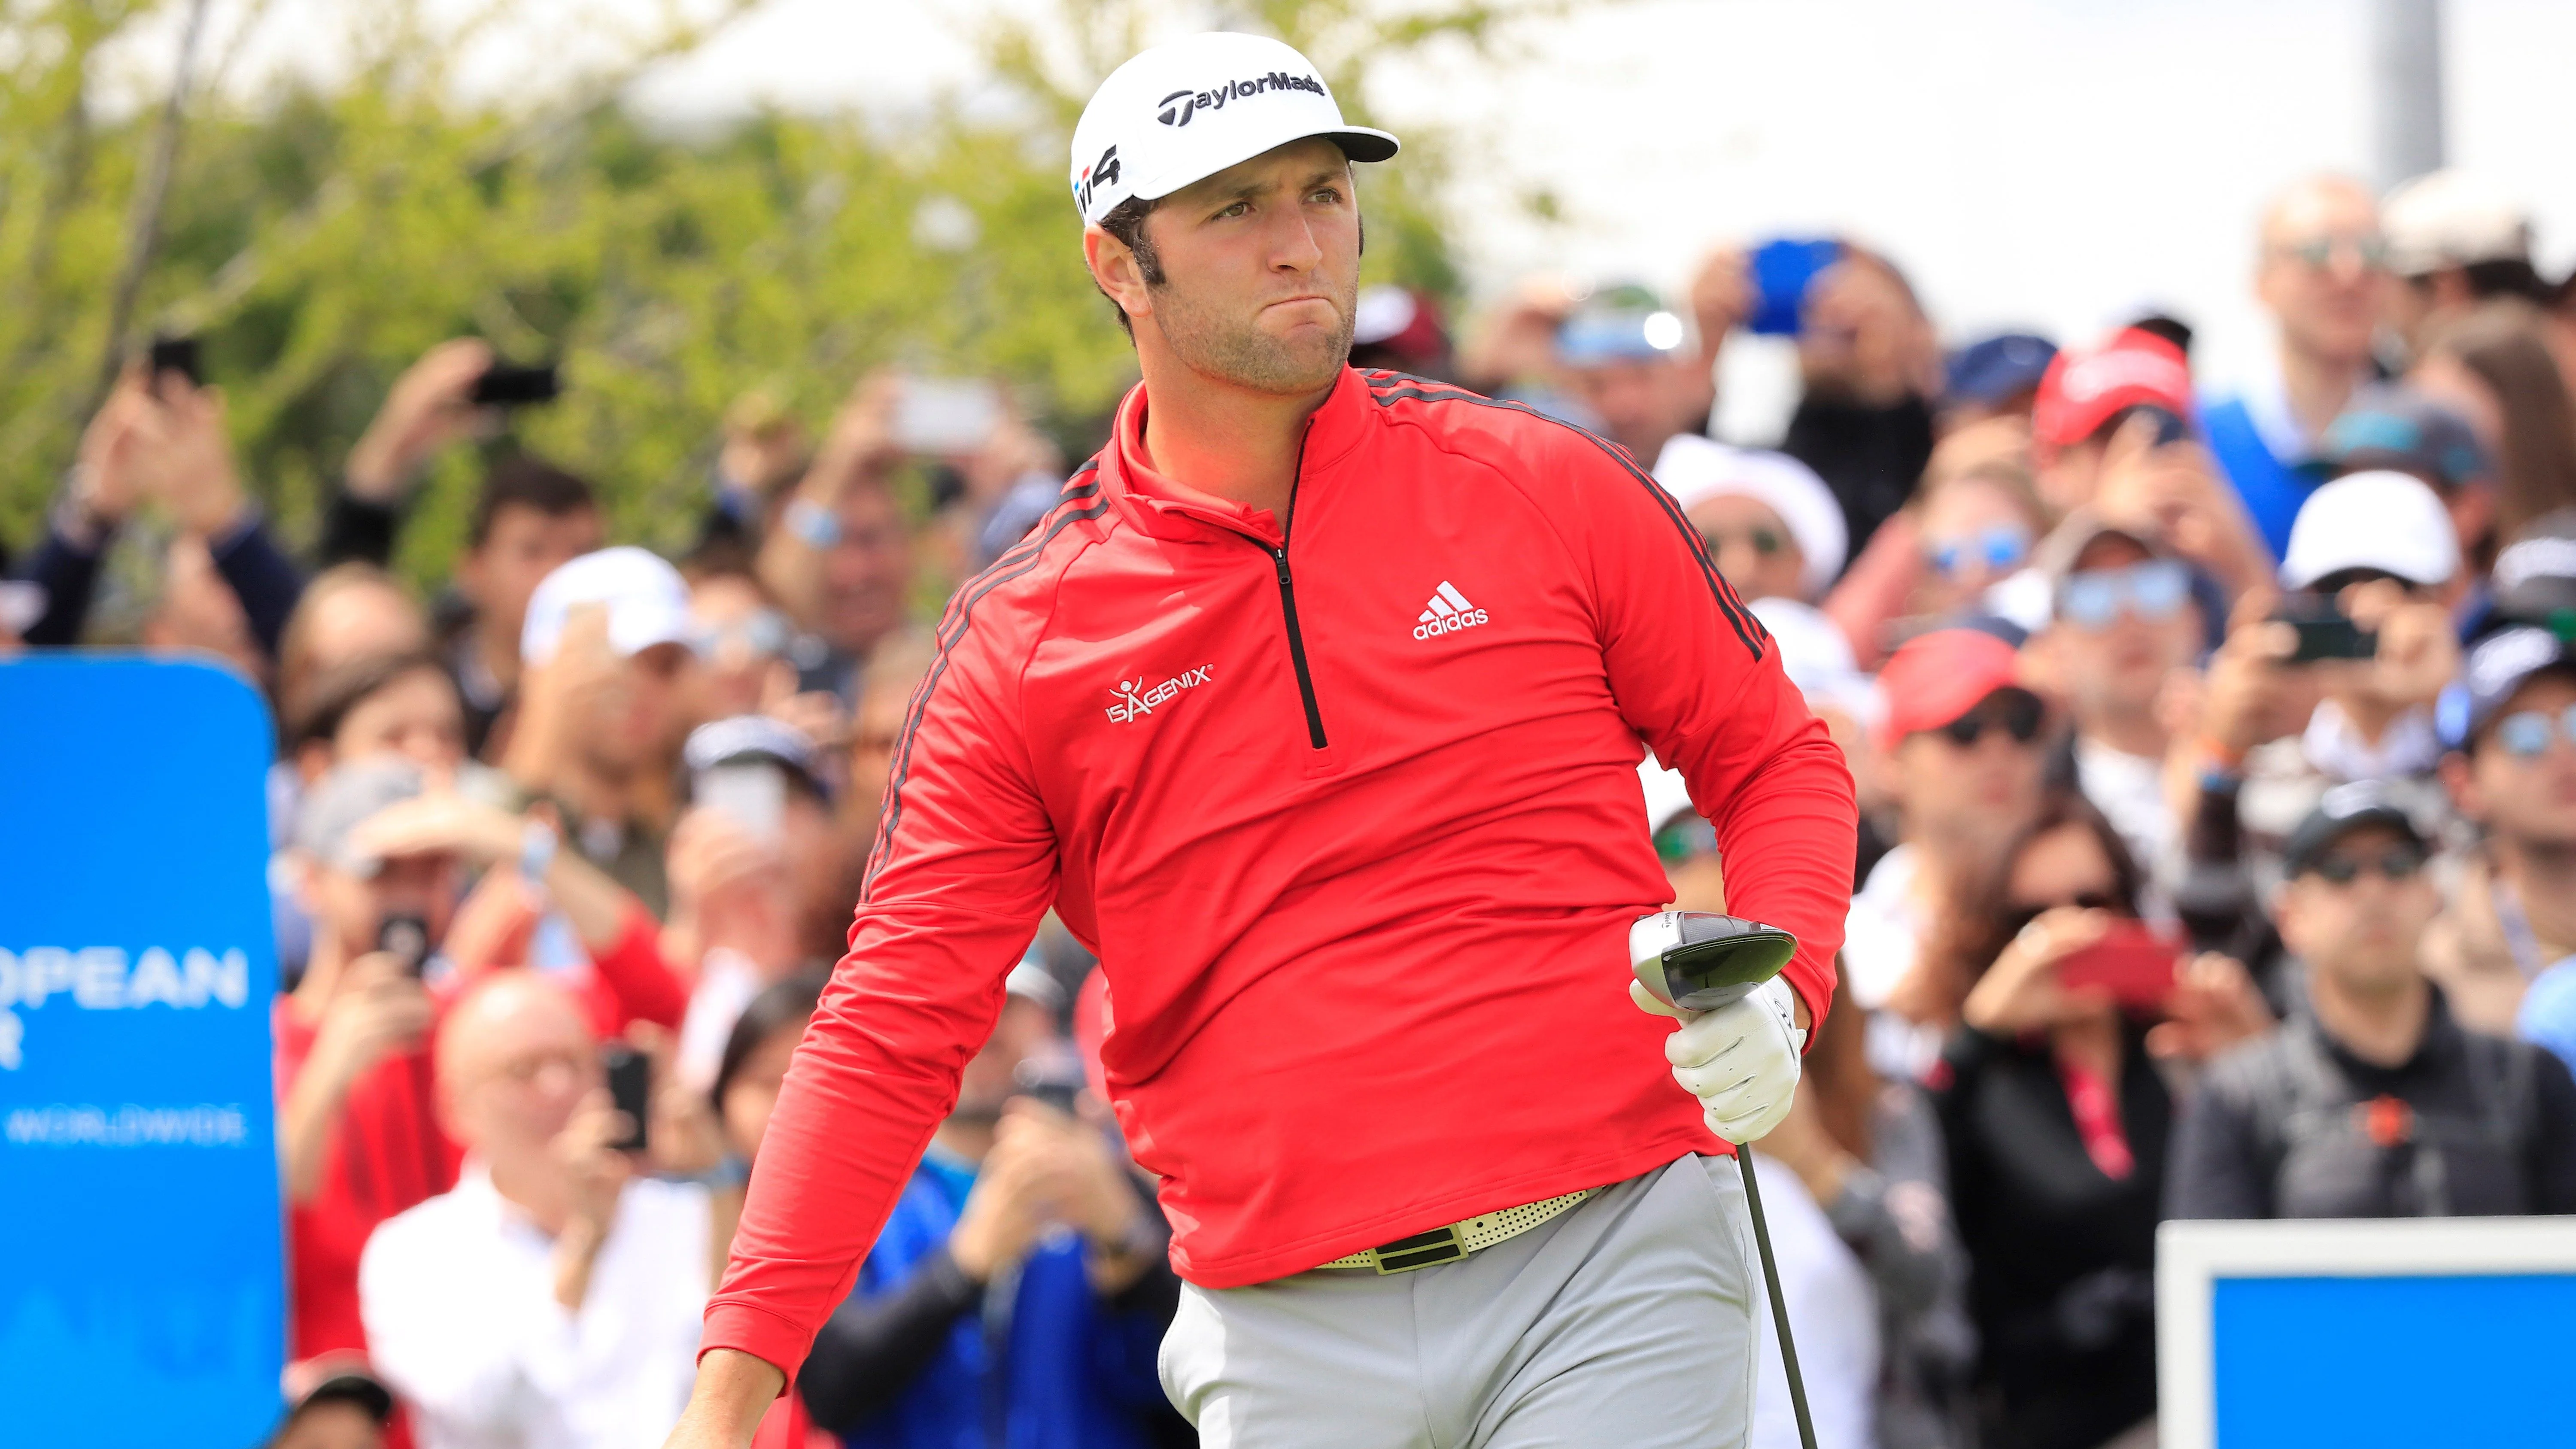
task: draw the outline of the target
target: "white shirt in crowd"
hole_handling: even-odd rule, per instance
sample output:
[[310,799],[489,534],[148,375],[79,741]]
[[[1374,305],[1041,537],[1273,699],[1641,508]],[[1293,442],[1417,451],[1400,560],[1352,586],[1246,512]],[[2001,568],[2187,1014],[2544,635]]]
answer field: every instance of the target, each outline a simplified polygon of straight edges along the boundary
[[2163,789],[2161,760],[2134,755],[2079,734],[2073,746],[2078,790],[2111,824],[2142,871],[2158,876],[2170,870],[2178,848],[2177,825]]
[[410,1404],[421,1449],[657,1449],[676,1423],[691,1389],[709,1283],[710,1202],[703,1186],[637,1178],[626,1186],[578,1315],[564,1310],[554,1298],[553,1240],[495,1191],[483,1166],[469,1161],[455,1189],[405,1211],[377,1228],[364,1250],[360,1270],[361,1309],[375,1369]]
[[[1869,1449],[1876,1443],[1874,1407],[1880,1368],[1877,1298],[1866,1270],[1837,1233],[1794,1171],[1757,1151],[1754,1162],[1819,1449]],[[1754,1309],[1760,1348],[1748,1449],[1795,1449],[1800,1444],[1776,1330],[1765,1301]]]
[[680,1030],[675,1066],[682,1081],[701,1090],[711,1088],[720,1070],[724,1051],[738,1019],[767,983],[751,959],[732,949],[720,947],[706,951]]

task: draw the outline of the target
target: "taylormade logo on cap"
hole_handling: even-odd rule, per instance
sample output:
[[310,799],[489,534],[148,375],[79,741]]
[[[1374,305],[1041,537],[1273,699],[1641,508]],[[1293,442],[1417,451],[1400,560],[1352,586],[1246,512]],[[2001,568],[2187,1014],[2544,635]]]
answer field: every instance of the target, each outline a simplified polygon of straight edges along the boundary
[[1199,110],[1221,108],[1230,100],[1259,94],[1265,90],[1298,89],[1329,98],[1329,93],[1318,78],[1274,72],[1248,80],[1229,80],[1221,86],[1193,92],[1187,89],[1176,91],[1165,97],[1156,118],[1166,125],[1186,125]]
[[1353,162],[1381,161],[1396,154],[1398,142],[1385,132],[1347,125],[1315,66],[1290,46],[1268,37],[1211,31],[1149,49],[1117,68],[1094,93],[1074,132],[1069,170],[1071,192],[1085,223],[1095,222],[1129,198],[1155,200],[1279,146],[1310,137],[1331,138]]

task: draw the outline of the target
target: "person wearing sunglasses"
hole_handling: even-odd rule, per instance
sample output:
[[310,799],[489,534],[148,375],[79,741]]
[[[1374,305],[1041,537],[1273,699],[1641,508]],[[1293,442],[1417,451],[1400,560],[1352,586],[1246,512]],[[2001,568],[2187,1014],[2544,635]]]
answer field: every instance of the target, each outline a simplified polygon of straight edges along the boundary
[[1682,507],[1722,575],[1746,600],[1781,599],[1811,604],[1841,573],[1848,548],[1842,509],[1826,484],[1809,467],[1781,453],[1726,446],[1694,434],[1680,434],[1665,442],[1654,475]]
[[2191,570],[2155,536],[2117,528],[2086,509],[2061,524],[2040,549],[2036,566],[2051,583],[2051,617],[2029,651],[2032,666],[2066,705],[2072,729],[2072,761],[2078,789],[2115,824],[2134,857],[2153,874],[2166,875],[2176,853],[2177,822],[2163,790],[2163,763],[2171,741],[2157,704],[2175,672],[2193,667],[2204,636]]
[[2463,1023],[2477,1030],[2513,1032],[2529,984],[2555,964],[2576,956],[2576,648],[2547,629],[2521,626],[2492,634],[2469,653],[2461,682],[2446,696],[2441,711],[2455,749],[2441,764],[2442,780],[2460,814],[2481,828],[2482,843],[2465,864],[2454,898],[2427,936],[2426,965]]
[[[1848,914],[1843,962],[1855,1000],[1871,1012],[1889,1006],[1900,984],[1913,973],[1922,941],[1933,931],[1943,903],[1996,867],[2004,849],[2040,808],[2046,760],[2041,738],[2049,720],[2041,698],[2019,682],[2020,661],[2012,644],[1980,630],[1954,626],[1920,635],[1896,650],[1879,676],[1883,707],[1874,740],[1885,759],[1899,842],[1872,867]],[[1913,1074],[1928,1066],[1939,1046],[1939,1025],[1921,1013],[1902,1013],[1874,1034],[1873,1059],[1889,1074]]]
[[2276,558],[2286,546],[2290,524],[2314,483],[2300,471],[2316,451],[2317,440],[2374,372],[2373,342],[2392,287],[2376,203],[2367,189],[2346,177],[2318,176],[2296,182],[2276,196],[2262,219],[2256,275],[2256,295],[2277,324],[2278,348],[2240,391],[2213,400],[2201,412],[2209,444]]
[[2464,1028],[2424,969],[2423,940],[2441,902],[2426,867],[2431,841],[2384,787],[2366,783],[2333,789],[2292,835],[2274,911],[2285,944],[2307,967],[2305,996],[2278,1032],[2214,1061],[2178,1128],[2168,1180],[2168,1212],[2183,1218],[2361,1218],[2555,1214],[2576,1211],[2576,1081],[2558,1058],[2533,1044]]
[[1933,477],[1911,507],[1922,564],[1905,611],[1916,617],[1935,619],[1968,611],[1999,612],[1988,598],[1992,589],[2025,569],[2034,544],[2045,527],[2046,518],[2026,474],[2008,461],[1994,460]]

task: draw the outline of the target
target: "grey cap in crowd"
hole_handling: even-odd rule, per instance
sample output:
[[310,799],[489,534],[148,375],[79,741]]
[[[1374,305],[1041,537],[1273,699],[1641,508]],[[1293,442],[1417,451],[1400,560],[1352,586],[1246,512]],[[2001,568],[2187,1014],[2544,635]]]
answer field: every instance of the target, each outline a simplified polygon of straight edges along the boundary
[[2382,229],[2388,244],[2390,269],[2401,277],[2417,277],[2447,268],[2501,261],[2528,261],[2532,247],[2529,217],[2517,200],[2483,175],[2448,168],[2413,178],[2392,190],[2382,205]]
[[2318,457],[2338,473],[2393,469],[2448,491],[2494,478],[2492,462],[2470,423],[2452,408],[2419,391],[2400,385],[2375,385],[2359,392],[2319,439]]
[[683,749],[684,764],[694,773],[733,763],[769,763],[787,770],[816,795],[827,794],[817,767],[816,750],[807,734],[771,716],[751,714],[728,717],[699,726],[689,734]]
[[1595,367],[1617,362],[1656,362],[1677,355],[1690,334],[1688,325],[1649,288],[1632,283],[1608,287],[1582,302],[1560,326],[1556,341],[1559,362],[1573,368]]
[[303,797],[296,812],[293,846],[330,867],[364,878],[374,875],[382,863],[378,858],[352,848],[349,838],[358,825],[390,806],[424,794],[425,782],[421,770],[408,760],[391,756],[376,756],[336,766]]
[[2337,786],[2326,791],[2316,807],[2294,828],[2283,847],[2284,876],[2295,877],[2310,870],[2327,849],[2352,832],[2369,826],[2394,830],[2420,846],[2430,843],[2427,834],[2379,781],[2363,781]]
[[2505,628],[2484,638],[2466,654],[2459,681],[2446,690],[2436,707],[2436,723],[2445,745],[2463,750],[2504,711],[2523,685],[2534,676],[2551,670],[2576,675],[2576,649],[2552,629],[2531,626]]
[[2492,572],[2497,614],[2512,620],[2567,629],[2576,627],[2576,508],[2560,508],[2530,522],[2498,556]]
[[2150,558],[2167,559],[2178,557],[2154,530],[2133,528],[2109,521],[2087,505],[2075,508],[2031,551],[2030,566],[2052,582],[2061,582],[2074,573],[2085,552],[2105,537],[2128,541],[2144,551]]

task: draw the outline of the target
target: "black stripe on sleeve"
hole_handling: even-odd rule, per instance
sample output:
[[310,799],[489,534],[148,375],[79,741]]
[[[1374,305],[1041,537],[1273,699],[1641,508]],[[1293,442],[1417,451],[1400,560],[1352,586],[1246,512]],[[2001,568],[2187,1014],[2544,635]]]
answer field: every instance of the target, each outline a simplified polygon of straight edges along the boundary
[[1097,478],[1085,478],[1098,467],[1096,460],[1074,473],[1050,521],[958,589],[936,633],[937,651],[932,665],[913,695],[891,769],[877,831],[858,899],[865,904],[875,879],[886,864],[903,815],[902,789],[908,779],[915,737],[930,700],[947,667],[951,652],[970,630],[974,607],[986,594],[1037,567],[1053,537],[1072,524],[1104,515],[1109,507]]

